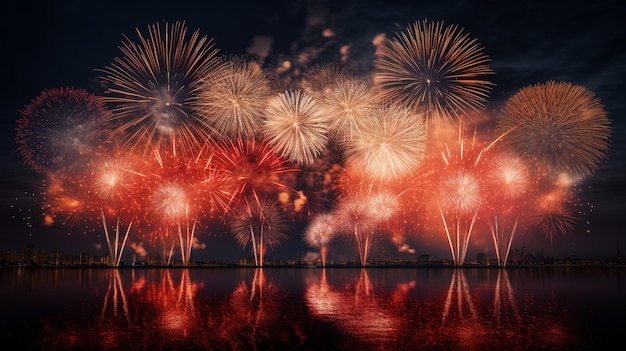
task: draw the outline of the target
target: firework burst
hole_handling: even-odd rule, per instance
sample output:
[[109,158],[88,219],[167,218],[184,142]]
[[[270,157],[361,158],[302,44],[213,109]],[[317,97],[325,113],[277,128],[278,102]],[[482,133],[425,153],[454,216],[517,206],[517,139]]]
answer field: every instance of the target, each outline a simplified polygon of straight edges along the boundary
[[43,196],[43,204],[42,208],[44,215],[44,224],[48,225],[52,225],[58,222],[64,225],[69,226],[71,230],[81,226],[80,230],[85,234],[94,230],[91,226],[89,216],[93,211],[89,197],[89,193],[85,177],[75,177],[61,179],[49,176]]
[[352,72],[336,62],[325,62],[327,63],[317,64],[304,72],[301,79],[298,84],[299,88],[311,96],[318,100],[322,100],[324,96],[330,93],[330,89],[339,81],[353,76]]
[[[211,211],[207,207],[216,194],[206,194],[212,189],[206,186],[206,176],[205,171],[206,163],[198,158],[189,158],[178,155],[156,153],[152,166],[157,168],[151,172],[148,187],[149,191],[147,196],[151,205],[149,212],[159,219],[159,230],[164,231],[159,237],[163,242],[168,241],[170,232],[177,233],[183,265],[189,264],[192,249],[197,241],[196,236],[196,230],[201,220],[211,215]],[[172,245],[176,244],[172,240]]]
[[559,188],[539,196],[531,209],[530,220],[550,241],[551,245],[554,238],[560,235],[566,236],[569,233],[574,231],[577,219],[572,210],[568,205],[569,192],[563,189]]
[[231,214],[231,231],[242,248],[251,244],[256,266],[263,266],[263,259],[267,250],[279,246],[282,240],[289,238],[286,233],[289,228],[287,219],[276,204],[277,203],[266,198],[250,197],[245,197],[240,205]]
[[446,124],[468,113],[482,109],[494,84],[481,77],[494,73],[489,66],[490,60],[477,41],[456,26],[444,26],[443,22],[429,22],[425,20],[408,26],[404,32],[398,33],[394,39],[386,40],[384,44],[378,48],[375,64],[375,81],[385,99],[401,103],[415,111],[424,114],[427,120],[437,126]]
[[312,220],[306,228],[303,236],[306,244],[311,247],[320,250],[322,261],[322,265],[326,266],[328,247],[334,238],[336,234],[334,223],[335,221],[334,216],[330,213],[318,213]]
[[507,100],[498,116],[497,130],[502,133],[508,133],[501,141],[511,152],[520,153],[527,162],[536,166],[539,174],[547,174],[552,178],[563,172],[574,178],[591,176],[607,157],[608,143],[611,132],[609,119],[599,99],[591,92],[582,87],[565,82],[548,81],[547,83],[525,87]]
[[222,138],[253,138],[261,134],[264,112],[268,101],[272,95],[272,91],[268,74],[258,63],[240,56],[231,56],[224,59],[223,69],[213,71],[207,78],[202,90],[199,94],[197,104],[193,104],[198,114],[204,116],[204,122]]
[[500,266],[505,267],[507,263],[510,250],[526,200],[526,196],[530,184],[527,165],[519,157],[508,154],[499,154],[491,161],[486,178],[486,192],[488,215],[489,226],[494,244],[497,259]]
[[447,177],[441,182],[439,190],[441,198],[441,206],[444,211],[457,215],[465,215],[472,212],[479,207],[482,201],[481,184],[479,179],[476,175],[466,172],[460,171],[454,173]]
[[312,97],[301,91],[292,91],[288,90],[271,99],[265,112],[266,118],[264,130],[268,143],[284,157],[291,161],[301,164],[310,164],[318,156],[325,147],[327,142],[327,128],[328,120],[321,111],[317,103]]
[[238,139],[231,140],[215,150],[211,163],[219,170],[223,171],[233,186],[232,195],[229,204],[233,202],[237,197],[265,195],[277,197],[280,192],[284,191],[295,192],[285,184],[283,177],[290,173],[294,173],[298,170],[289,166],[287,161],[279,155],[265,142]]
[[378,222],[378,217],[374,215],[367,201],[362,198],[357,196],[349,198],[345,197],[340,202],[335,210],[334,215],[336,219],[337,227],[338,232],[351,236],[355,241],[359,255],[360,262],[362,266],[366,265],[374,231]]
[[[103,156],[92,159],[88,168],[91,172],[88,177],[90,190],[93,195],[91,199],[94,207],[98,209],[98,215],[102,224],[110,255],[112,265],[119,266],[123,252],[140,208],[138,198],[143,189],[144,176],[136,171],[137,164],[131,155],[115,152],[111,152]],[[108,217],[115,217],[115,225],[109,229]],[[122,235],[122,226],[125,222],[125,229]]]
[[362,170],[365,176],[373,180],[395,180],[417,169],[424,156],[426,135],[425,126],[421,118],[403,107],[385,104],[378,107],[362,132],[347,143],[347,147],[345,152],[346,162],[349,166]]
[[479,211],[487,199],[485,195],[485,181],[483,175],[487,173],[487,165],[490,165],[488,150],[493,146],[493,142],[485,145],[474,133],[470,141],[465,139],[469,131],[465,129],[463,124],[459,123],[456,142],[443,142],[439,147],[432,149],[426,164],[433,169],[429,174],[429,181],[432,185],[433,193],[429,195],[433,198],[426,201],[432,202],[431,211],[441,218],[451,252],[455,265],[462,266],[464,262],[472,232],[477,220]]
[[67,87],[55,89],[46,89],[20,111],[21,117],[17,120],[16,137],[17,149],[22,156],[24,163],[40,173],[49,175],[53,174],[57,177],[67,177],[80,170],[93,155],[103,140],[103,132],[98,122],[109,117],[110,113],[100,99],[83,89]]
[[367,119],[375,115],[378,100],[369,83],[363,79],[356,76],[343,76],[335,77],[335,81],[327,86],[324,93],[318,100],[325,116],[327,116],[329,123],[329,136],[332,141],[341,147],[358,135],[364,130]]
[[162,151],[181,152],[188,155],[194,155],[204,144],[209,137],[204,127],[204,119],[195,112],[200,91],[204,88],[204,80],[208,74],[217,69],[219,61],[211,40],[195,31],[189,36],[186,24],[179,22],[171,24],[166,22],[163,26],[158,23],[149,26],[147,37],[137,30],[138,38],[136,43],[126,37],[121,46],[122,56],[114,59],[114,63],[101,70],[104,75],[100,78],[106,88],[103,100],[112,106],[112,116],[104,120],[103,124],[111,128],[110,138],[119,140],[126,149],[135,149],[144,154],[150,153],[155,149]]

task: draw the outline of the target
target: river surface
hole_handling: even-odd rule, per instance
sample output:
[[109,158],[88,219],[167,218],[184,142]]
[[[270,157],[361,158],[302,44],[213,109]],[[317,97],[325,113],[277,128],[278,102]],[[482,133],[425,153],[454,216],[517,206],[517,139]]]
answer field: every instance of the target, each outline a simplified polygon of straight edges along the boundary
[[148,268],[6,268],[0,268],[1,335],[5,345],[18,345],[20,350],[393,350],[593,350],[608,349],[623,342],[626,305],[626,268],[545,267],[537,268]]

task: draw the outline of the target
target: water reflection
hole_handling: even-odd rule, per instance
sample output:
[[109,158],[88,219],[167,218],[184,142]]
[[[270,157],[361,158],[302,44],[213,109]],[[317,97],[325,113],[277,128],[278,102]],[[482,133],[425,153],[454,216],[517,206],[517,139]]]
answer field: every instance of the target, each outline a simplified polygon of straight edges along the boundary
[[120,275],[118,270],[110,270],[110,280],[107,291],[105,296],[101,314],[101,322],[103,322],[108,314],[112,313],[116,319],[121,308],[124,317],[128,323],[130,323],[130,319],[127,299],[123,288]]
[[403,322],[396,308],[405,297],[411,287],[415,285],[414,281],[407,283],[400,284],[391,294],[377,295],[367,269],[359,269],[357,278],[353,280],[346,281],[336,287],[329,285],[327,277],[327,268],[322,268],[320,277],[314,276],[308,276],[306,280],[307,289],[305,293],[306,303],[313,315],[331,323],[343,333],[349,334],[365,344],[384,345],[385,342],[393,341],[400,337]]
[[495,291],[493,305],[493,311],[492,315],[494,324],[495,327],[500,328],[510,326],[519,326],[522,322],[522,318],[516,302],[513,289],[509,280],[507,270],[502,269],[498,270],[497,280],[495,286]]
[[[449,349],[478,350],[593,349],[606,339],[593,334],[611,335],[605,315],[624,306],[623,291],[615,284],[618,294],[612,293],[605,281],[621,280],[621,276],[573,278],[567,273],[544,270],[472,269],[393,269],[353,268],[275,269],[271,268],[201,269],[174,268],[170,269],[113,269],[0,271],[0,303],[7,320],[19,321],[29,311],[39,314],[28,323],[3,324],[3,334],[13,340],[28,326],[30,348],[52,350],[239,350],[272,349],[430,350]],[[594,302],[585,289],[592,283],[594,290],[603,291],[602,298],[611,297],[611,302],[598,299],[593,308],[580,307]],[[18,300],[31,309],[13,307]],[[604,307],[608,311],[595,316]]]
[[255,268],[251,277],[244,277],[236,288],[224,302],[220,304],[208,327],[215,331],[218,337],[215,349],[233,350],[254,349],[293,349],[303,343],[303,335],[300,330],[299,321],[292,312],[283,295],[280,286],[271,280],[267,279],[263,268]]

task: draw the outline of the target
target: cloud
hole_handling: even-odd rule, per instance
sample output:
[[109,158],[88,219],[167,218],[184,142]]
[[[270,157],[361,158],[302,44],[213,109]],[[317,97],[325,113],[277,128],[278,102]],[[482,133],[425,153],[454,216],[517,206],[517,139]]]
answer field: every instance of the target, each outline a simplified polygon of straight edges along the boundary
[[195,249],[204,249],[206,248],[206,244],[200,242],[198,238],[194,237],[193,239],[192,248]]
[[262,62],[269,56],[273,42],[272,38],[268,36],[254,36],[252,45],[245,50],[248,54],[257,56],[259,61]]
[[136,254],[137,254],[141,257],[145,257],[147,254],[147,252],[142,242],[137,243],[133,242],[130,244],[130,248],[134,250]]

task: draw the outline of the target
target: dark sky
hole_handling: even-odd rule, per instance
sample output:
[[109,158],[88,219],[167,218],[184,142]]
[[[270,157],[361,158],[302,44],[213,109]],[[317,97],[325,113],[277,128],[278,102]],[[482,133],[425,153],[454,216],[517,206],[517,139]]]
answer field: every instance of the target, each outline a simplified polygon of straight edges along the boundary
[[[115,1],[99,2],[67,1],[13,2],[3,8],[3,61],[5,81],[1,89],[1,142],[0,215],[6,225],[0,236],[0,250],[9,249],[20,251],[24,242],[32,243],[40,250],[74,253],[92,250],[97,241],[105,247],[104,239],[42,227],[40,212],[32,204],[42,177],[23,164],[15,145],[15,130],[18,111],[45,89],[69,86],[97,92],[100,88],[96,70],[110,64],[120,53],[118,48],[125,34],[134,37],[136,27],[144,32],[148,25],[161,21],[185,21],[189,29],[212,38],[222,54],[260,53],[251,49],[260,38],[271,39],[270,51],[261,60],[269,67],[307,54],[311,63],[341,59],[339,48],[350,45],[348,60],[365,75],[372,71],[374,52],[372,41],[376,35],[383,33],[390,37],[411,23],[424,19],[458,25],[478,39],[492,61],[494,88],[486,110],[497,111],[501,103],[521,88],[550,80],[571,82],[593,91],[604,105],[613,128],[609,159],[592,178],[579,185],[582,202],[594,208],[580,220],[576,232],[556,239],[552,244],[544,238],[520,235],[514,246],[526,245],[532,251],[542,250],[544,254],[592,256],[596,255],[613,256],[619,242],[625,252],[626,235],[623,225],[626,214],[626,144],[624,116],[626,112],[626,27],[623,23],[626,13],[625,2],[599,0],[561,2],[547,1],[441,1],[425,3],[414,1],[289,1],[282,2],[246,1],[201,2],[193,1]],[[231,237],[208,238],[199,233],[207,248],[193,254],[192,259],[216,258],[225,259],[246,256]],[[299,236],[295,236],[267,257],[299,257],[307,250]],[[428,253],[448,258],[447,247],[442,251],[407,238],[418,254]],[[332,30],[332,37],[322,37],[324,29]]]

